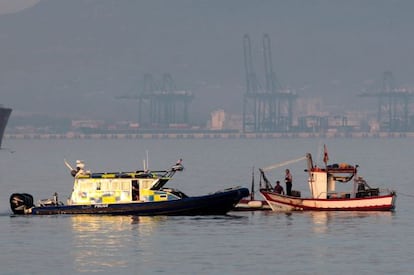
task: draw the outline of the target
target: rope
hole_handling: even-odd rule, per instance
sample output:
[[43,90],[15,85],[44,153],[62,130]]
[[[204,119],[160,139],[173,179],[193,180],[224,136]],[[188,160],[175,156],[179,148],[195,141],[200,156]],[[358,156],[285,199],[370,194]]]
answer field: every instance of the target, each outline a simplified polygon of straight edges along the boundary
[[297,159],[291,160],[276,164],[266,167],[262,169],[264,172],[268,171],[281,167],[294,163],[301,161],[306,159],[306,156],[302,157]]
[[401,193],[399,192],[395,192],[399,195],[406,196],[406,197],[410,197],[414,198],[414,195]]

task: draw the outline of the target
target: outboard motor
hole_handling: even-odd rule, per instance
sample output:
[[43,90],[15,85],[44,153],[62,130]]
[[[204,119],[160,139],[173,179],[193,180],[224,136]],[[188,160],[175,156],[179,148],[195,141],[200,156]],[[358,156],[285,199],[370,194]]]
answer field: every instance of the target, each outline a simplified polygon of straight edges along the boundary
[[29,194],[25,193],[13,193],[10,197],[10,205],[12,210],[14,214],[26,214],[30,213],[28,210],[34,206],[33,201],[33,196]]

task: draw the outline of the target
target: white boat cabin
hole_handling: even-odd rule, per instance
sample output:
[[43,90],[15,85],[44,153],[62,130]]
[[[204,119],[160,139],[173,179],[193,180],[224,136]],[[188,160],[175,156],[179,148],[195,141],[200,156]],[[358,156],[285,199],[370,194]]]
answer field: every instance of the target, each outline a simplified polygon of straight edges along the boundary
[[[355,186],[365,187],[363,186],[369,187],[361,177],[356,177],[358,165],[354,166],[344,163],[328,165],[324,168],[314,167],[311,155],[308,152],[307,157],[309,178],[308,181],[312,198],[317,199],[344,198],[358,197],[358,193]],[[336,182],[346,183],[352,180],[354,177],[354,184],[352,190],[349,192],[336,192]],[[370,189],[372,193],[377,189]]]

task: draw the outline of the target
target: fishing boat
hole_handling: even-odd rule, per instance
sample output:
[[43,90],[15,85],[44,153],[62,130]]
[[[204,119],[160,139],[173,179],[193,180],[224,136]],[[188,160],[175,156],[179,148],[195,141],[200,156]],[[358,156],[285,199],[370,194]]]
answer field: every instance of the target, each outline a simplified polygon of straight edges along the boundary
[[[327,165],[328,156],[325,146],[324,160],[325,164],[325,168],[320,168],[313,164],[311,153],[306,154],[307,164],[308,181],[311,195],[308,197],[301,197],[301,192],[293,190],[290,196],[279,194],[269,189],[265,189],[259,190],[266,200],[273,211],[292,211],[296,210],[303,211],[307,210],[334,211],[391,211],[395,209],[396,197],[396,192],[388,189],[371,188],[365,180],[357,174],[359,166],[343,163]],[[340,192],[336,190],[336,183],[344,184],[345,183],[353,183],[351,190],[344,192]],[[263,177],[265,173],[261,170]]]
[[10,108],[4,107],[0,105],[0,148],[1,148],[3,136],[11,113],[12,111],[12,109]]
[[188,196],[179,190],[165,187],[165,185],[177,171],[183,171],[182,163],[178,163],[167,170],[157,171],[148,171],[147,169],[129,172],[113,172],[95,173],[85,170],[84,161],[77,161],[76,169],[71,169],[71,173],[74,178],[73,191],[66,204],[60,201],[56,192],[52,198],[41,200],[35,205],[33,201],[33,196],[26,193],[15,193],[10,196],[10,204],[12,212],[16,215],[45,215],[68,214],[90,214],[146,216],[163,215],[222,215],[228,213],[241,199],[249,194],[249,189],[240,187],[234,187],[201,196]]

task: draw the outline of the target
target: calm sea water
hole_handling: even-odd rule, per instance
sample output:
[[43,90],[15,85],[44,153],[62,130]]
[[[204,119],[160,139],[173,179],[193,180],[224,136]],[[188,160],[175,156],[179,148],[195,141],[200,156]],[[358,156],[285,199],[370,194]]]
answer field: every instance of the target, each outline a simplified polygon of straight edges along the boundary
[[[3,145],[6,149],[0,151],[0,274],[189,274],[414,274],[414,173],[412,157],[414,139],[285,139],[225,140],[5,140]],[[226,216],[188,217],[125,217],[70,216],[12,217],[9,208],[9,195],[14,192],[30,192],[36,200],[50,197],[56,191],[63,202],[70,194],[73,180],[63,162],[64,158],[73,164],[77,158],[84,160],[91,171],[123,171],[141,168],[148,153],[149,166],[152,170],[169,168],[179,157],[184,159],[185,170],[174,177],[169,186],[177,188],[190,195],[199,195],[238,185],[250,187],[253,169],[298,158],[308,152],[312,153],[315,161],[321,163],[322,149],[324,142],[328,146],[330,162],[346,162],[360,165],[360,173],[372,186],[395,188],[398,195],[396,212],[311,212],[299,213],[249,212],[245,213],[233,212]],[[308,194],[305,169],[307,163],[303,161],[289,165],[294,177],[294,189],[302,191],[302,195]],[[282,179],[284,166],[271,172],[267,175],[273,180]]]

